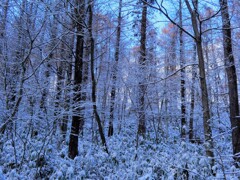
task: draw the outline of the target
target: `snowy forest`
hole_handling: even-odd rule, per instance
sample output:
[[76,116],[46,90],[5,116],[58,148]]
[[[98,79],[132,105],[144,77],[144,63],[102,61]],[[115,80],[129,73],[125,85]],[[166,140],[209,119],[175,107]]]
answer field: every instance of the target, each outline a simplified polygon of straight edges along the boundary
[[240,78],[240,0],[1,0],[0,5],[0,180],[11,179],[122,179],[131,180],[135,179],[146,180],[156,179],[185,180],[229,179],[236,180],[240,178],[240,114],[239,110]]

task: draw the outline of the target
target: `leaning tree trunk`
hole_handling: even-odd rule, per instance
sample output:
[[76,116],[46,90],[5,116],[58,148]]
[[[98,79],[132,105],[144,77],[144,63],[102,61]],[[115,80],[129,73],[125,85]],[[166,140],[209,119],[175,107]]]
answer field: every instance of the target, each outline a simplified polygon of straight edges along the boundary
[[92,88],[92,92],[91,94],[93,106],[93,112],[95,117],[96,123],[97,121],[100,136],[104,149],[108,154],[108,150],[104,133],[103,128],[102,126],[100,117],[97,110],[96,99],[96,81],[94,71],[94,59],[95,61],[94,54],[95,48],[94,43],[94,39],[92,33],[92,26],[93,14],[92,10],[93,4],[93,0],[90,0],[88,8],[89,12],[89,19],[90,23],[89,30],[88,28],[90,38],[91,54],[91,72]]
[[84,0],[76,0],[75,13],[76,18],[77,22],[76,23],[77,31],[76,50],[75,61],[74,82],[74,99],[73,99],[75,106],[74,110],[74,114],[72,118],[71,132],[70,136],[69,149],[69,156],[72,160],[73,159],[78,155],[78,140],[80,129],[80,125],[83,120],[84,122],[84,119],[81,106],[81,98],[82,100],[81,93],[82,75],[83,59],[84,39],[84,6],[85,8]]
[[118,18],[117,35],[116,45],[115,56],[115,62],[113,67],[112,76],[112,87],[111,91],[110,108],[110,112],[109,125],[108,136],[112,136],[113,134],[113,128],[114,110],[115,102],[116,90],[117,76],[118,70],[118,66],[119,54],[120,46],[121,28],[121,22],[122,16],[121,18],[122,4],[122,0],[119,0],[119,11]]
[[239,106],[238,97],[237,80],[236,69],[234,59],[232,46],[231,29],[231,25],[228,10],[228,4],[227,0],[219,0],[221,7],[222,24],[223,30],[222,29],[223,37],[224,59],[226,72],[228,81],[229,96],[230,106],[230,117],[232,132],[232,143],[234,159],[238,162],[240,162],[240,155],[239,157],[240,149],[240,127]]
[[145,1],[144,0],[142,10],[141,29],[140,34],[141,32],[140,47],[140,56],[139,60],[140,72],[140,80],[138,90],[139,90],[139,94],[138,101],[139,101],[138,118],[139,122],[138,127],[138,134],[145,136],[146,131],[145,112],[145,98],[144,96],[146,92],[146,80],[145,76],[146,62],[146,34],[147,16],[147,2]]

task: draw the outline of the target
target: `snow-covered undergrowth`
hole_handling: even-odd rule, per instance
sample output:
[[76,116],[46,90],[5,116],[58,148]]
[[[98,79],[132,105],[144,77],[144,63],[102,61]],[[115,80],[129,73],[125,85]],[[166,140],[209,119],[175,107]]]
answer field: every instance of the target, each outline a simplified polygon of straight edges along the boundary
[[[79,155],[74,160],[68,159],[68,150],[67,141],[61,144],[57,143],[57,139],[51,138],[57,136],[46,136],[44,140],[38,136],[30,138],[26,141],[19,138],[14,141],[12,139],[8,140],[2,145],[0,157],[0,179],[93,179],[130,179],[186,179],[186,175],[191,179],[237,179],[240,175],[240,171],[233,166],[231,154],[231,143],[229,133],[226,132],[215,137],[215,165],[211,171],[209,160],[206,158],[203,144],[195,144],[183,141],[173,135],[167,138],[160,138],[156,144],[153,133],[149,133],[145,139],[139,138],[137,144],[136,130],[130,126],[123,129],[120,134],[116,134],[112,137],[107,139],[109,154],[102,150],[100,142],[93,144],[90,130],[86,130],[83,137],[79,139]],[[214,178],[212,175],[212,170],[216,175]],[[218,141],[220,137],[222,141]]]

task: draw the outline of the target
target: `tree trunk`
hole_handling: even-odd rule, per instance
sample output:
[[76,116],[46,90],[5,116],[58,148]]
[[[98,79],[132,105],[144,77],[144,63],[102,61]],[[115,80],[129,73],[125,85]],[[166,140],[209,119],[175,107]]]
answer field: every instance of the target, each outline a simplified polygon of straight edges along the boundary
[[113,66],[112,79],[111,100],[110,98],[110,112],[109,125],[108,136],[112,136],[113,134],[113,128],[114,110],[115,103],[116,89],[117,78],[118,68],[119,54],[120,46],[121,28],[121,22],[122,16],[121,18],[122,4],[122,0],[119,0],[119,11],[118,18],[117,35],[116,45],[115,54],[115,62]]
[[74,113],[72,119],[71,132],[70,136],[69,149],[69,156],[72,160],[73,159],[78,155],[78,140],[80,129],[80,125],[84,120],[81,104],[82,97],[81,95],[82,75],[83,59],[84,39],[84,19],[85,7],[84,0],[76,0],[75,13],[77,22],[76,23],[77,31],[76,50],[75,61],[74,82],[74,99],[73,99],[75,106]]
[[212,158],[212,167],[214,164],[214,160],[213,147],[212,132],[210,122],[210,116],[209,103],[207,86],[206,82],[204,62],[203,51],[200,38],[197,41],[197,51],[199,63],[200,82],[201,92],[202,103],[203,109],[203,119],[204,129],[204,133],[206,144],[206,153],[208,157]]
[[93,4],[93,0],[90,0],[89,3],[88,9],[89,11],[89,19],[90,25],[88,30],[89,32],[90,37],[91,55],[91,71],[92,89],[92,95],[91,93],[93,106],[93,112],[95,117],[96,123],[97,121],[100,136],[104,149],[108,154],[108,150],[104,133],[102,126],[100,117],[97,110],[96,99],[96,82],[94,72],[94,59],[95,61],[94,54],[95,48],[93,35],[92,34],[92,26],[93,14],[92,10]]
[[223,30],[222,29],[223,37],[224,58],[225,68],[226,72],[228,81],[229,96],[230,108],[230,117],[232,132],[232,143],[234,159],[239,163],[240,161],[239,152],[240,154],[240,133],[239,106],[238,97],[237,80],[236,69],[234,59],[232,46],[231,29],[231,25],[228,10],[228,4],[227,0],[219,0],[221,7],[222,24]]
[[[189,128],[189,138],[190,142],[194,143],[193,137],[194,139],[193,124],[194,108],[195,104],[195,89],[194,85],[195,85],[196,74],[196,70],[195,66],[192,66],[192,81],[191,94],[190,109],[190,113]],[[193,54],[194,52],[193,59],[194,63],[196,60],[196,45],[194,45],[194,49]]]
[[205,147],[206,154],[210,159],[211,157],[211,167],[215,166],[214,165],[213,141],[212,138],[212,131],[210,123],[210,114],[209,105],[208,92],[206,80],[205,69],[204,58],[203,54],[202,41],[201,26],[201,22],[199,25],[198,22],[198,17],[199,13],[197,12],[198,8],[198,1],[196,0],[194,2],[194,9],[193,11],[188,0],[185,0],[185,2],[189,11],[191,15],[192,26],[193,28],[196,45],[198,58],[199,67],[200,81],[201,92],[201,96],[203,111],[203,123],[204,127]]
[[138,127],[138,134],[145,136],[146,131],[145,112],[145,97],[144,97],[147,88],[145,83],[146,83],[145,73],[146,65],[146,34],[147,16],[147,2],[145,1],[144,0],[142,10],[141,29],[140,34],[141,32],[140,47],[140,56],[139,61],[140,71],[140,80],[138,89],[139,91],[139,95],[138,99],[139,103],[138,118],[139,122]]
[[[184,140],[186,137],[186,112],[185,95],[185,68],[183,68],[184,64],[185,64],[184,55],[183,48],[184,50],[183,33],[182,29],[181,28],[179,34],[180,42],[180,64],[181,72],[180,70],[181,75],[180,86],[181,106],[181,136]],[[182,0],[180,0],[179,7],[180,14],[179,15],[180,21],[180,25],[182,28]]]

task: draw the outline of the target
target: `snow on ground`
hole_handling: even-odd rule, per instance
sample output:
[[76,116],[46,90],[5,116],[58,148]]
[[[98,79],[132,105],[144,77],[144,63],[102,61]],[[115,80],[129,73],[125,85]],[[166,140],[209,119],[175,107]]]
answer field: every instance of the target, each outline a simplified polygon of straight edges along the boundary
[[[0,157],[0,180],[5,179],[110,179],[124,179],[128,180],[139,179],[143,180],[148,179],[183,179],[187,176],[191,179],[238,179],[240,176],[240,171],[233,166],[231,154],[231,142],[229,132],[227,132],[215,137],[215,157],[216,163],[212,170],[216,173],[215,177],[211,176],[211,172],[209,161],[205,156],[203,144],[194,144],[182,141],[177,134],[171,133],[168,138],[163,136],[156,142],[154,138],[154,132],[148,132],[145,139],[139,138],[137,147],[136,129],[133,121],[123,129],[120,134],[116,134],[112,137],[107,139],[107,143],[109,150],[109,154],[105,153],[101,147],[100,141],[97,143],[92,143],[92,137],[90,129],[86,128],[84,135],[79,141],[79,155],[74,160],[68,159],[68,149],[67,142],[62,144],[58,144],[56,139],[48,137],[43,141],[41,137],[28,138],[25,144],[19,138],[15,147],[13,148],[11,139],[6,141],[3,145]],[[218,141],[220,137],[222,141]]]

